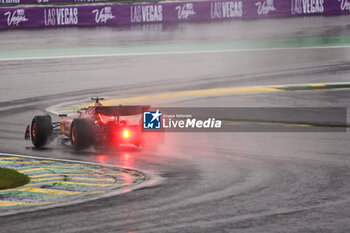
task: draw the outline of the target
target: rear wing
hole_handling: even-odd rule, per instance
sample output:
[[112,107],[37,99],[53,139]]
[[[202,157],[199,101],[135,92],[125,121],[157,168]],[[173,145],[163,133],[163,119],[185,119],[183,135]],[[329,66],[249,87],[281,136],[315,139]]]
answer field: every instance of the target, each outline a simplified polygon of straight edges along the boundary
[[103,106],[95,107],[95,113],[109,116],[124,116],[137,115],[141,114],[145,111],[149,111],[151,107],[150,105],[142,105],[136,106],[138,105],[132,106],[125,106],[119,105],[121,106]]

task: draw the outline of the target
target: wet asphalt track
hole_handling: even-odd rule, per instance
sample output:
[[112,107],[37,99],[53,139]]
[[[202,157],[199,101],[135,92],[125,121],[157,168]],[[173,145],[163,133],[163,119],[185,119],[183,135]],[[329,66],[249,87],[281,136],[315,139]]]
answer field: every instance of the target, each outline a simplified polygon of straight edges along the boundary
[[[349,133],[224,133],[200,134],[178,133],[167,135],[166,144],[154,152],[139,152],[129,147],[119,152],[107,151],[88,151],[77,153],[68,147],[53,143],[50,149],[34,150],[29,143],[22,140],[25,126],[34,114],[41,113],[49,106],[64,101],[88,98],[92,95],[117,96],[139,95],[162,91],[219,87],[350,81],[350,49],[342,48],[307,49],[219,53],[203,54],[136,56],[108,58],[90,58],[23,61],[2,61],[0,65],[0,151],[4,152],[99,162],[145,170],[163,176],[164,182],[160,185],[135,191],[122,195],[81,204],[0,218],[1,232],[350,232],[350,180]],[[349,36],[350,32],[347,15],[342,17],[283,19],[284,26],[276,20],[187,24],[176,26],[153,26],[117,29],[113,28],[89,28],[79,29],[11,31],[3,32],[0,38],[2,49],[37,47],[95,45],[102,42],[112,45],[118,43],[157,43],[210,40],[240,40],[254,37],[258,39],[333,36]],[[252,94],[167,101],[166,106],[280,107],[349,107],[350,92],[345,89],[334,90],[304,91]]]

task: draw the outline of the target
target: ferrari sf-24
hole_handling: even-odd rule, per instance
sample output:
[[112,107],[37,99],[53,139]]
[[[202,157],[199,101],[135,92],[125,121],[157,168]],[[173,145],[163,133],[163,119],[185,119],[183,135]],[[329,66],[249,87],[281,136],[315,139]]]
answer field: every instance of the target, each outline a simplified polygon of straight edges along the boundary
[[142,113],[150,109],[150,105],[130,106],[104,106],[99,102],[104,98],[90,98],[95,101],[94,106],[90,106],[86,108],[82,108],[77,111],[78,115],[69,119],[67,114],[60,114],[61,121],[53,123],[50,115],[38,115],[33,118],[31,124],[26,127],[25,136],[25,140],[31,140],[34,147],[43,147],[49,142],[61,135],[69,140],[74,149],[84,149],[93,145],[113,145],[118,146],[124,144],[130,144],[142,148],[150,141],[153,147],[158,143],[163,141],[163,133],[153,133],[143,132],[142,127]]

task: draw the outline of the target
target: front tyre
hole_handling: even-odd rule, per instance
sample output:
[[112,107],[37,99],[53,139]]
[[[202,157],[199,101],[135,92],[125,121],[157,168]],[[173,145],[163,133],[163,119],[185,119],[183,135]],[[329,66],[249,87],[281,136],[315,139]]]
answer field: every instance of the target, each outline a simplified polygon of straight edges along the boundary
[[78,118],[79,119],[74,119],[72,123],[70,133],[71,143],[74,149],[81,150],[79,149],[84,149],[92,145],[94,141],[94,128],[93,123],[90,119]]
[[43,116],[35,116],[32,121],[31,128],[31,136],[32,144],[36,147],[41,147],[47,144],[48,140],[52,133],[52,124],[51,117],[47,115]]

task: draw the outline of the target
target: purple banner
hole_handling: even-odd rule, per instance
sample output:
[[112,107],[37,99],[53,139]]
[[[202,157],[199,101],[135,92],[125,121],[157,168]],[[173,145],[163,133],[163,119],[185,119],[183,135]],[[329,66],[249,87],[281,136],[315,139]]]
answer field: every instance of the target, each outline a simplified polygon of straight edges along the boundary
[[239,18],[289,17],[287,16],[344,14],[350,12],[350,0],[329,0],[325,3],[324,0],[239,0],[235,1],[223,0],[218,1],[176,2],[166,2],[151,4],[100,4],[57,6],[4,7],[0,8],[0,29],[15,28],[46,27],[79,26],[113,25],[147,23],[176,22],[185,21],[197,21],[220,20]]
[[0,6],[3,5],[21,5],[28,4],[32,5],[37,4],[43,4],[62,3],[68,4],[79,3],[96,3],[115,2],[120,1],[118,0],[0,0]]

